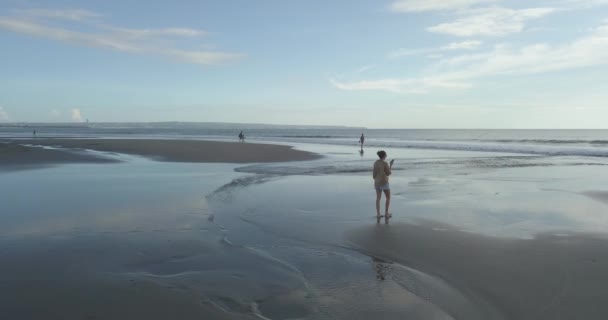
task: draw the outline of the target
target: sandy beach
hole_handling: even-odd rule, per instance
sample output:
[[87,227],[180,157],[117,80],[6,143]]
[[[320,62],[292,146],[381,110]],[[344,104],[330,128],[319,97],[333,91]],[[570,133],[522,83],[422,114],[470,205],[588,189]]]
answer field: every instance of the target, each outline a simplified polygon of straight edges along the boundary
[[[605,319],[608,309],[603,303],[608,243],[606,233],[604,177],[596,173],[602,166],[580,165],[581,160],[557,159],[557,165],[545,166],[549,159],[498,154],[474,154],[462,152],[402,149],[389,151],[397,160],[391,180],[394,218],[387,224],[374,218],[372,181],[369,170],[375,156],[372,151],[362,154],[352,147],[296,144],[296,148],[284,145],[246,144],[199,141],[92,139],[16,140],[0,146],[3,169],[21,163],[48,164],[36,170],[5,170],[0,173],[3,204],[0,216],[0,286],[0,314],[16,319],[315,319],[554,319],[558,318]],[[112,152],[141,156],[117,161]],[[61,146],[61,150],[24,146],[17,144]]]

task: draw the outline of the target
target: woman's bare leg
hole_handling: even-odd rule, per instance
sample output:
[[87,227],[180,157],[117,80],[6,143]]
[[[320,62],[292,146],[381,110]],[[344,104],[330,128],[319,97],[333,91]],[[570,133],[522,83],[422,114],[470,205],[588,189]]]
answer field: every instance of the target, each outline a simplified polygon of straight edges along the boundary
[[381,216],[380,215],[380,203],[382,192],[381,190],[377,189],[376,190],[376,205],[377,217]]
[[390,190],[384,190],[385,198],[386,196],[385,211],[385,218],[388,218],[389,216],[389,211],[391,196]]

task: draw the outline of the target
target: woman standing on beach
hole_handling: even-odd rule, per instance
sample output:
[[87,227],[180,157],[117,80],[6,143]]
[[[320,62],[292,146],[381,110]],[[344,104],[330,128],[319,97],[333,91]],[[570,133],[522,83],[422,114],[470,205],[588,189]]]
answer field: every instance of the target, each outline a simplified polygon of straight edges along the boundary
[[388,220],[392,216],[389,212],[391,193],[390,195],[389,177],[391,174],[391,170],[394,160],[391,160],[389,165],[385,160],[387,156],[386,151],[381,150],[376,153],[380,159],[374,162],[373,169],[373,176],[376,193],[376,205],[377,217],[379,220],[382,216],[380,213],[380,202],[383,191],[386,197],[385,210],[385,219]]

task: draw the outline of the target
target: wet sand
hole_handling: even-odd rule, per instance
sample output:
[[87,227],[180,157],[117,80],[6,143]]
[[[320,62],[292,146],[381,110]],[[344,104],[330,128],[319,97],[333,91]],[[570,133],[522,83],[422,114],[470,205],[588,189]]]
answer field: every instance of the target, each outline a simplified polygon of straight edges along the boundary
[[[281,145],[227,142],[192,140],[133,139],[35,139],[23,140],[11,140],[9,144],[4,146],[0,144],[1,152],[10,155],[13,162],[18,161],[23,154],[18,152],[16,144],[21,145],[26,144],[56,147],[81,150],[86,149],[106,152],[121,153],[148,157],[160,161],[183,162],[220,163],[244,163],[297,161],[319,159],[319,155],[309,152],[296,150],[289,146]],[[56,152],[37,152],[28,155],[31,162],[56,162],[60,160]],[[81,158],[76,160],[82,161],[86,159]]]
[[[212,237],[209,231],[179,231],[163,229],[155,232],[117,233],[110,235],[91,233],[77,236],[45,238],[43,243],[38,239],[4,243],[0,268],[0,312],[4,319],[98,319],[235,319],[262,319],[261,312],[274,319],[297,317],[308,312],[305,296],[309,293],[300,276],[289,268],[246,248],[232,246]],[[276,311],[267,311],[266,307],[278,303],[282,306]]]
[[411,267],[442,279],[469,296],[470,300],[475,302],[477,311],[486,310],[477,317],[471,319],[603,319],[608,313],[608,307],[605,303],[606,293],[605,283],[608,279],[608,239],[605,235],[581,234],[540,234],[532,239],[497,238],[454,230],[448,226],[429,223],[416,225],[399,223],[387,226],[383,225],[361,228],[349,234],[349,239],[364,252]]

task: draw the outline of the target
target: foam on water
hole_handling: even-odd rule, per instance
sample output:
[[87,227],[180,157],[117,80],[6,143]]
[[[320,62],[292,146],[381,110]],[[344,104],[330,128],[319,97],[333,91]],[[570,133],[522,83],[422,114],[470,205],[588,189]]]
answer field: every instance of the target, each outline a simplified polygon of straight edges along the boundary
[[[377,140],[366,140],[365,147],[390,148],[408,148],[423,149],[444,150],[467,151],[509,153],[539,155],[564,156],[581,156],[608,157],[608,147],[603,146],[608,144],[604,144],[572,146],[568,144],[539,143],[535,144],[525,143],[482,142],[472,140],[470,141],[410,140],[375,139]],[[285,142],[301,142],[317,144],[329,144],[349,146],[356,145],[352,140],[341,139],[337,138],[331,139],[302,138],[297,140],[288,138],[275,138],[274,140]]]
[[[428,169],[487,169],[510,168],[565,166],[604,166],[608,164],[590,159],[581,159],[569,157],[514,156],[497,156],[495,157],[457,158],[433,159],[398,159],[398,165],[394,166],[393,171]],[[317,175],[340,174],[361,174],[370,172],[370,162],[366,161],[327,158],[321,160],[302,162],[257,164],[240,167],[234,170],[238,172],[251,173],[265,175]]]

